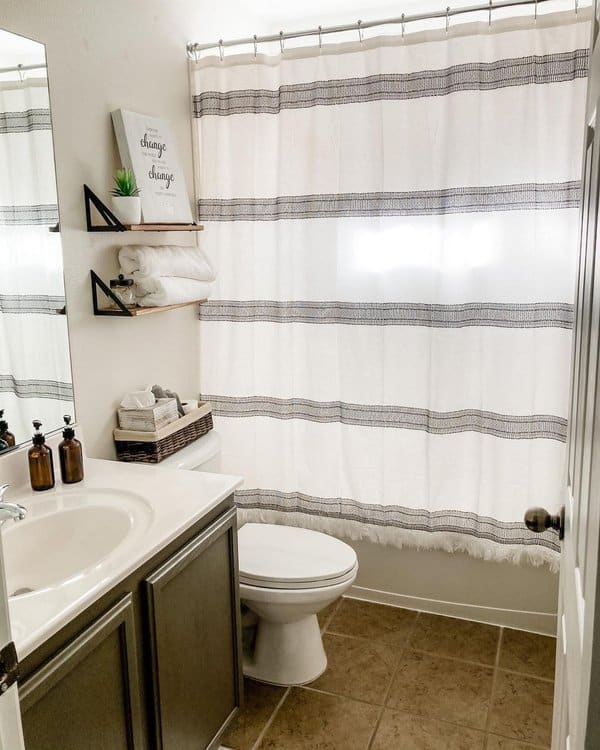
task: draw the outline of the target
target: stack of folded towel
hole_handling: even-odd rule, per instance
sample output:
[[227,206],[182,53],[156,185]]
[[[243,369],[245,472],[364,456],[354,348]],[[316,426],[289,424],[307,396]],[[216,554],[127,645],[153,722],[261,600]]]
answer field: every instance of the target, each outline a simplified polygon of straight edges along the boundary
[[119,251],[119,262],[123,274],[134,279],[137,304],[144,307],[164,306],[206,299],[210,295],[211,283],[215,278],[211,267],[202,250],[196,247],[166,246],[123,246]]

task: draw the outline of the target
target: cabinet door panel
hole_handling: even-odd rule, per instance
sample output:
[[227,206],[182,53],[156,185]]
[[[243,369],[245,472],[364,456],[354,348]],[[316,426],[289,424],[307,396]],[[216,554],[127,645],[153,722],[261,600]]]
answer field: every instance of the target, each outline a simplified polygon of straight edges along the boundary
[[142,738],[132,596],[127,595],[23,684],[19,690],[26,750],[142,750]]
[[234,508],[206,531],[191,542],[146,580],[155,711],[156,743],[159,750],[202,750],[209,747],[241,703],[241,667],[239,601],[237,578],[237,544]]

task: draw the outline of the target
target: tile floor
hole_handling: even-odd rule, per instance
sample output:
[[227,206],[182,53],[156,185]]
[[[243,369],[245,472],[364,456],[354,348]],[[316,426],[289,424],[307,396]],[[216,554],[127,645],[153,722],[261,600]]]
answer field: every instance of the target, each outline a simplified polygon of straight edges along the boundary
[[245,680],[246,704],[223,739],[223,745],[232,750],[430,750],[524,750],[550,747],[551,733],[555,642],[553,638],[343,598],[320,615],[329,667],[315,682],[301,688],[280,688]]

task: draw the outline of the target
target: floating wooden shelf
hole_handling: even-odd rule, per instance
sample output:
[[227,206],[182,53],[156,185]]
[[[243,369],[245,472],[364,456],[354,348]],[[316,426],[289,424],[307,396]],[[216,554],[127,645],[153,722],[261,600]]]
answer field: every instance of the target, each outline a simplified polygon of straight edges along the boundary
[[135,225],[123,225],[126,231],[150,231],[154,232],[177,231],[193,232],[202,231],[204,227],[198,224],[139,224]]
[[[204,230],[203,225],[192,223],[149,223],[128,225],[121,222],[115,215],[98,197],[88,186],[84,184],[84,201],[86,216],[86,227],[88,232],[113,232],[134,231],[138,232],[142,231],[159,232],[174,231],[195,232]],[[91,211],[93,205],[105,223],[100,225],[92,223]]]
[[[206,299],[202,299],[193,301],[171,305],[155,307],[142,307],[128,308],[128,312],[127,316],[134,317],[177,309],[206,302]],[[109,315],[126,317],[126,315],[120,311],[117,311],[112,308],[99,308],[95,315]]]
[[[121,301],[92,269],[91,276],[93,307],[94,315],[99,316],[124,317],[134,317],[172,310],[202,303],[208,301],[205,299],[195,300],[183,303],[156,307],[138,307],[130,308],[124,305]],[[98,307],[98,287],[102,291],[104,295],[115,303],[116,307]]]

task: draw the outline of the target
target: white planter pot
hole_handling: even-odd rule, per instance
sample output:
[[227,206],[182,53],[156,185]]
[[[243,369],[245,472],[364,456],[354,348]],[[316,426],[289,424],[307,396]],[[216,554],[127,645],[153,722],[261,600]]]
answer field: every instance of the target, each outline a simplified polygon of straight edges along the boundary
[[113,211],[119,220],[124,224],[141,224],[141,200],[139,196],[112,196],[112,205]]

